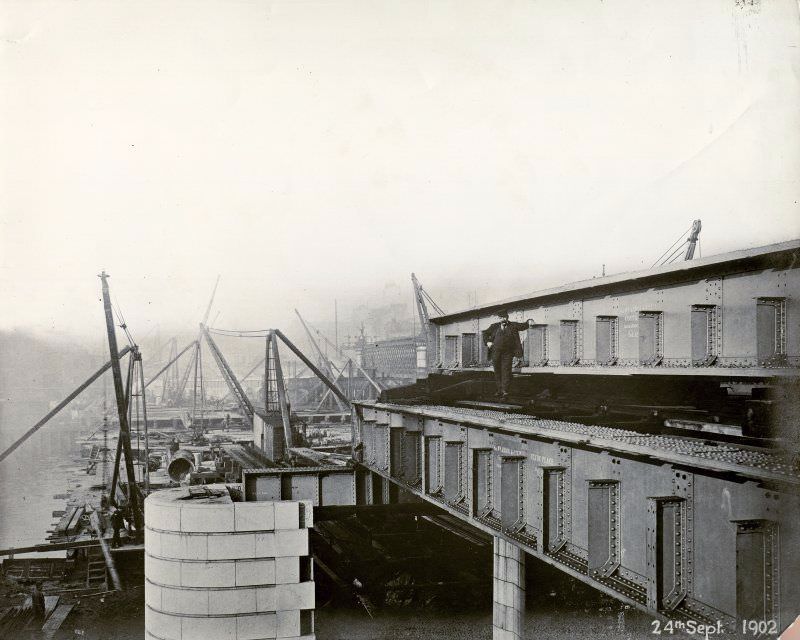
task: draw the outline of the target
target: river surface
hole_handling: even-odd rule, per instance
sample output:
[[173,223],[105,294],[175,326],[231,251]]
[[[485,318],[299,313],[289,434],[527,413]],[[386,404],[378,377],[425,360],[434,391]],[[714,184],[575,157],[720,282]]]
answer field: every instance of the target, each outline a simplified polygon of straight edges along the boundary
[[[85,483],[94,482],[95,476],[80,476],[79,465],[73,459],[76,453],[73,442],[84,428],[71,419],[70,414],[66,413],[48,423],[0,463],[0,548],[28,546],[47,542],[47,532],[58,519],[51,512],[65,510],[66,498],[54,498]],[[33,425],[48,411],[48,407],[36,402],[17,402],[6,400],[0,402],[0,451],[4,450]],[[48,555],[63,556],[63,552],[54,552]]]

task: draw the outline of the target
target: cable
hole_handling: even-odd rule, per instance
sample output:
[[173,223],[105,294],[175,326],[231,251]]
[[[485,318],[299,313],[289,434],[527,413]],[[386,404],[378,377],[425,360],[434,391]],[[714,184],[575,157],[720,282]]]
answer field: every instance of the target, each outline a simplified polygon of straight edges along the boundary
[[691,225],[689,228],[680,234],[680,235],[674,243],[655,261],[651,267],[652,268],[658,264],[675,246],[681,239],[691,231],[692,227]]
[[116,304],[112,303],[112,307],[116,313],[120,328],[122,328],[129,342],[130,346],[135,346],[135,342],[130,332],[129,331],[120,307],[118,303]]
[[684,243],[677,247],[673,253],[668,256],[661,264],[660,266],[664,266],[666,264],[671,264],[676,258],[680,256],[685,246],[689,243],[688,238]]
[[687,242],[682,245],[678,248],[680,249],[674,253],[672,259],[666,264],[671,264],[681,257],[682,253],[681,252],[685,244],[688,244],[688,239]]
[[261,332],[247,331],[221,330],[217,329],[207,329],[209,333],[230,337],[253,338],[263,338],[267,336],[270,330],[261,330]]

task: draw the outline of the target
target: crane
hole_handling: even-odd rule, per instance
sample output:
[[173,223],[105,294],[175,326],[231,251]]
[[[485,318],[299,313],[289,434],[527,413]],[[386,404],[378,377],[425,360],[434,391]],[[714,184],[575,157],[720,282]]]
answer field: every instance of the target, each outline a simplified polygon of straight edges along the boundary
[[253,406],[224,356],[211,336],[207,328],[204,324],[200,324],[200,330],[201,336],[205,338],[210,350],[228,388],[230,393],[236,400],[242,413],[243,418],[248,425],[252,428],[255,411]]
[[[102,283],[102,293],[114,385],[115,394],[118,412],[119,428],[119,440],[121,444],[121,450],[125,457],[125,467],[128,484],[128,503],[133,516],[134,526],[137,531],[142,531],[143,510],[139,504],[139,495],[135,477],[130,438],[130,429],[128,421],[128,397],[124,391],[111,304],[108,280],[109,275],[104,271],[99,275]],[[133,359],[129,364],[129,376],[128,383],[130,386],[133,367]],[[111,499],[114,500],[113,481]],[[115,467],[115,476],[119,467]]]
[[413,272],[411,275],[417,309],[420,321],[420,334],[427,337],[430,320],[427,304],[431,304],[430,305],[437,315],[445,315],[444,311],[431,297],[424,289]]
[[695,249],[699,242],[699,235],[702,228],[701,219],[695,219],[690,228],[683,232],[675,242],[655,261],[651,267],[662,266],[673,263],[679,258],[684,247],[686,247],[683,257],[684,261],[693,260]]
[[702,227],[700,218],[693,221],[692,228],[687,243],[687,248],[684,257],[684,261],[693,259],[695,248],[698,242],[699,234]]
[[433,349],[433,343],[431,335],[431,329],[428,305],[439,315],[445,315],[445,311],[439,306],[423,288],[416,276],[412,272],[411,277],[414,290],[415,300],[420,321],[420,329],[419,336],[425,347],[425,359],[429,362]]

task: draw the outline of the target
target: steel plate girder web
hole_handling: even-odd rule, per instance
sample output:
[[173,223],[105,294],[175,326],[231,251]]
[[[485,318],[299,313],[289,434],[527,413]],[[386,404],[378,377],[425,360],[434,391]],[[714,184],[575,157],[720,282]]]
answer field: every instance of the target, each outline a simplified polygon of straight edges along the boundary
[[[720,620],[727,629],[739,618],[783,620],[797,616],[796,600],[787,594],[780,577],[796,569],[796,560],[788,549],[797,548],[797,529],[789,524],[798,500],[796,478],[785,473],[780,489],[770,481],[766,490],[741,478],[776,474],[765,469],[736,464],[737,472],[713,470],[716,460],[702,456],[707,473],[694,464],[694,474],[676,459],[679,454],[664,452],[675,464],[663,464],[655,441],[649,455],[610,455],[612,440],[587,438],[578,423],[563,423],[563,429],[535,428],[499,411],[481,418],[452,408],[356,402],[359,431],[366,440],[378,422],[390,424],[390,430],[419,433],[424,442],[425,483],[418,488],[381,465],[381,456],[366,456],[363,463],[370,475],[397,485],[484,532],[507,539],[538,558],[622,601],[665,619]],[[471,482],[464,482],[468,512],[452,502],[458,487],[454,472],[461,463],[455,453],[453,437],[463,440],[473,462]],[[702,496],[728,495],[727,512],[703,509],[704,518],[696,518],[695,494],[680,487],[695,482],[693,475],[703,480]],[[491,476],[494,466],[498,474],[495,513],[488,512],[492,499]],[[623,445],[630,437],[622,429],[616,436]],[[535,537],[526,537],[539,524]],[[421,432],[416,431],[418,421],[423,421]],[[740,513],[749,519],[735,520]],[[579,453],[580,464],[572,462]]]

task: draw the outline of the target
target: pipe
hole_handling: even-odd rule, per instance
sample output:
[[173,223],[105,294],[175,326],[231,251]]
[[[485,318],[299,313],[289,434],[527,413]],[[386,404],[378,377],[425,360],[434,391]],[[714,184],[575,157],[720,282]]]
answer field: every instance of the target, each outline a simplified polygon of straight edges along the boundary
[[176,482],[181,482],[187,478],[195,469],[195,458],[191,451],[181,450],[174,454],[167,468],[168,474],[171,479]]
[[90,522],[98,538],[103,556],[113,585],[115,590],[122,590],[121,582],[109,549],[100,527],[99,518],[96,511],[92,511],[90,515]]

